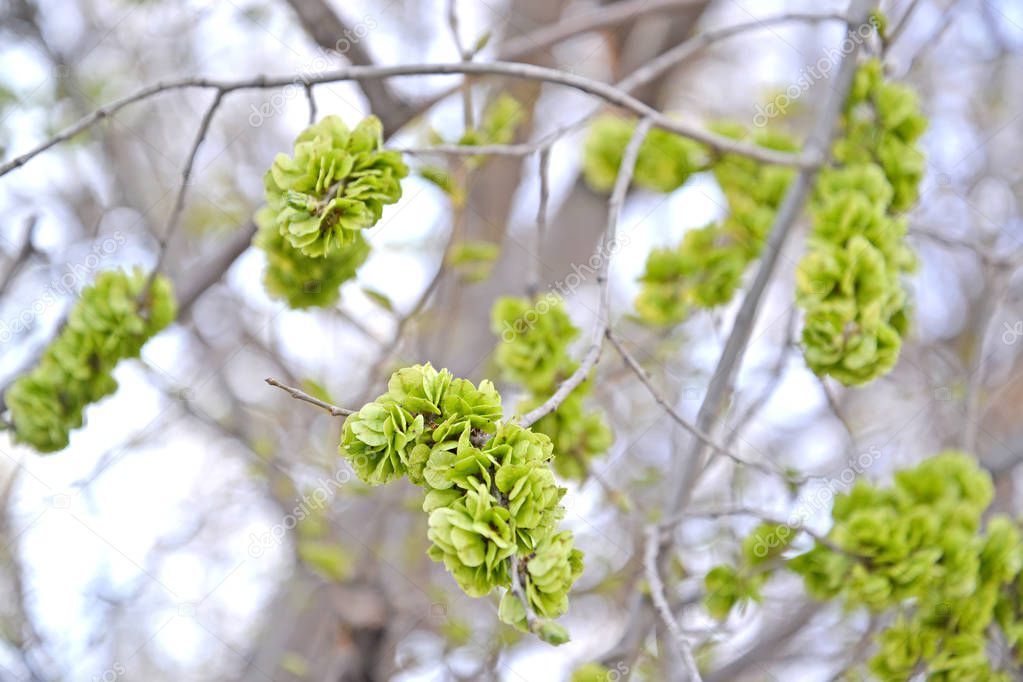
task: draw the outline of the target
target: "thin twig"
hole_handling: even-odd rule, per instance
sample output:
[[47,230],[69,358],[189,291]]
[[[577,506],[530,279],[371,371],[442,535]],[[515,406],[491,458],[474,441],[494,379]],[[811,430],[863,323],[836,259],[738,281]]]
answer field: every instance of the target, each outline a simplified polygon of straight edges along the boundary
[[34,251],[33,240],[35,229],[38,219],[37,215],[33,213],[25,221],[26,225],[25,232],[22,244],[17,253],[13,256],[3,274],[0,278],[0,296],[4,293],[18,272]]
[[[449,28],[454,40],[456,48],[463,62],[470,62],[473,56],[472,52],[466,49],[460,34],[460,24],[457,7],[457,0],[447,0],[447,19]],[[460,89],[462,97],[463,125],[466,132],[474,128],[474,118],[472,94],[472,81],[467,77],[461,82]]]
[[519,567],[525,564],[516,555],[509,558],[511,578],[511,591],[521,602],[525,612],[525,616],[528,630],[533,633],[537,633],[537,622],[530,605],[521,580]]
[[307,402],[323,409],[333,416],[349,416],[356,413],[356,411],[336,406],[312,396],[299,389],[284,384],[271,377],[267,377],[264,382],[274,387],[282,389],[295,399]]
[[627,189],[631,181],[641,145],[652,125],[651,118],[644,118],[637,125],[625,150],[608,205],[608,218],[607,227],[598,252],[601,259],[597,280],[601,288],[599,308],[590,346],[579,366],[557,389],[548,399],[519,419],[518,424],[526,429],[543,417],[557,409],[573,390],[583,382],[598,360],[602,349],[605,333],[609,328],[610,289],[608,275],[611,254],[616,237],[617,227]]
[[308,124],[311,125],[315,124],[317,113],[317,105],[314,90],[312,84],[306,84],[304,90],[305,88],[306,97],[308,105]]
[[847,16],[840,13],[808,13],[792,12],[706,31],[682,43],[647,62],[616,84],[622,90],[630,92],[654,80],[671,68],[676,67],[689,58],[716,42],[747,32],[766,29],[773,25],[795,21],[814,23],[835,21],[848,22]]
[[185,165],[182,171],[182,177],[171,213],[164,231],[158,238],[159,253],[154,267],[146,286],[143,291],[144,296],[156,275],[161,269],[165,259],[168,244],[177,229],[184,206],[187,191],[190,181],[198,151],[207,135],[214,116],[225,94],[225,91],[217,90],[211,103],[205,112],[200,122],[197,133]]
[[901,17],[894,27],[883,36],[884,45],[882,53],[886,54],[909,24],[912,16],[919,3],[919,0],[910,0],[910,3]]
[[503,60],[521,59],[552,46],[566,39],[586,33],[603,29],[641,18],[645,15],[689,8],[695,5],[704,4],[706,0],[623,0],[612,4],[600,5],[599,9],[564,18],[558,23],[543,27],[524,35],[507,40],[499,49],[498,57]]
[[801,532],[833,552],[844,554],[851,554],[834,544],[829,538],[809,528],[801,523],[780,519],[769,513],[754,508],[742,506],[728,509],[708,510],[690,510],[671,517],[658,525],[662,531],[670,530],[680,523],[690,518],[702,518],[713,519],[737,516],[752,516],[765,523],[784,527],[796,532]]
[[539,197],[536,220],[536,226],[534,250],[534,264],[531,280],[527,287],[527,291],[530,297],[535,297],[540,288],[543,277],[543,263],[542,256],[545,245],[548,206],[550,193],[549,180],[550,147],[545,147],[538,153]]
[[652,602],[669,631],[677,646],[679,655],[687,670],[688,678],[691,682],[702,682],[702,678],[695,660],[690,643],[685,636],[668,603],[664,590],[664,586],[657,569],[660,529],[655,525],[647,526],[645,534],[644,569]]
[[724,456],[740,465],[756,469],[771,475],[777,475],[790,482],[801,483],[808,480],[802,477],[794,478],[781,471],[762,464],[744,459],[713,439],[710,435],[703,431],[679,413],[655,387],[649,374],[632,354],[627,351],[610,329],[606,333],[608,340],[661,408],[680,426],[715,452]]

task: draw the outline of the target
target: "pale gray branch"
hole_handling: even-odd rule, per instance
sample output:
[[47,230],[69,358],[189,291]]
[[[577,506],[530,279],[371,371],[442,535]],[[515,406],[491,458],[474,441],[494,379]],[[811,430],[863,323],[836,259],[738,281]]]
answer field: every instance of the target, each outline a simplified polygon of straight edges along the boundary
[[586,354],[573,374],[561,383],[553,395],[537,407],[521,417],[517,423],[526,429],[543,417],[557,409],[573,390],[583,382],[600,357],[605,334],[609,327],[610,290],[607,276],[621,212],[622,205],[633,174],[640,147],[652,125],[651,118],[644,118],[637,125],[625,150],[608,205],[608,221],[606,231],[599,250],[600,264],[597,280],[601,288],[599,307],[590,346]]
[[283,390],[290,395],[293,399],[304,401],[323,409],[333,416],[349,416],[356,413],[356,411],[336,406],[314,397],[299,389],[284,384],[271,377],[267,377],[264,381],[270,385]]
[[650,592],[651,599],[661,618],[668,629],[678,649],[679,656],[685,665],[688,679],[692,682],[702,682],[702,678],[695,660],[690,643],[685,636],[668,603],[664,590],[664,586],[657,569],[658,557],[658,549],[660,545],[659,532],[657,525],[647,527],[645,534],[644,569]]
[[466,74],[504,76],[551,83],[569,87],[599,98],[649,119],[657,127],[701,142],[720,153],[734,153],[766,163],[814,168],[820,156],[779,152],[722,136],[686,122],[669,117],[612,85],[560,70],[533,65],[510,62],[479,63],[475,62],[382,66],[351,66],[312,75],[297,74],[275,77],[261,75],[249,79],[233,80],[193,77],[155,83],[106,105],[29,151],[12,159],[0,166],[1,176],[22,165],[44,151],[77,135],[93,125],[130,105],[162,93],[182,89],[216,89],[223,94],[244,89],[271,89],[297,84],[310,85],[357,80],[379,79],[406,76]]

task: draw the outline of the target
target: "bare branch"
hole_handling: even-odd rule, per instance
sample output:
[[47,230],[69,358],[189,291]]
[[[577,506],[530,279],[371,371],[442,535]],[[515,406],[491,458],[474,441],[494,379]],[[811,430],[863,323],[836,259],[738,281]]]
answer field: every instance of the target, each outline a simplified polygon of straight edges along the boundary
[[356,411],[336,406],[312,396],[299,389],[284,384],[271,377],[267,377],[264,381],[270,385],[281,389],[289,394],[292,398],[312,404],[323,409],[333,416],[349,416],[356,413]]
[[504,60],[520,59],[570,38],[586,33],[608,28],[652,14],[691,9],[695,5],[701,5],[706,0],[624,0],[607,5],[593,11],[569,17],[555,24],[543,27],[524,35],[509,40],[500,47],[498,58]]
[[688,678],[691,682],[702,682],[702,678],[695,660],[690,643],[685,636],[668,603],[664,590],[664,586],[657,569],[658,559],[658,549],[660,545],[659,530],[656,525],[648,526],[645,533],[644,569],[650,592],[651,599],[661,618],[667,627],[675,642],[680,657],[685,665]]
[[773,25],[795,21],[813,23],[835,21],[848,22],[846,15],[838,13],[825,13],[819,14],[794,12],[764,18],[707,31],[696,36],[665,52],[634,71],[615,85],[626,92],[631,92],[659,77],[669,69],[676,67],[712,44],[739,34],[769,28]]
[[641,145],[652,125],[651,119],[645,117],[637,125],[625,150],[608,205],[608,221],[606,231],[600,247],[601,263],[596,279],[601,287],[601,298],[590,346],[579,366],[557,389],[551,397],[519,419],[518,424],[526,429],[543,417],[557,409],[573,390],[583,382],[599,358],[605,334],[609,327],[610,291],[608,277],[610,254],[616,237],[617,227],[626,192],[631,181]]
[[36,214],[31,214],[26,220],[26,230],[22,244],[17,253],[12,258],[8,266],[0,277],[0,296],[4,293],[18,272],[29,258],[33,252],[33,238],[38,217]]
[[156,264],[153,269],[150,279],[145,289],[148,290],[153,278],[161,270],[166,254],[168,244],[176,230],[183,210],[187,191],[190,181],[198,151],[207,135],[214,116],[225,94],[223,91],[217,90],[211,103],[205,112],[200,122],[197,133],[185,165],[182,171],[182,178],[167,225],[162,235],[158,238],[159,252]]
[[440,64],[418,64],[375,67],[371,66],[351,66],[313,75],[296,74],[282,77],[257,76],[249,79],[229,80],[195,77],[155,83],[106,105],[29,151],[0,166],[0,177],[55,145],[68,140],[100,121],[135,103],[163,93],[181,89],[216,89],[224,94],[238,90],[280,88],[300,82],[307,85],[408,76],[470,74],[503,76],[552,83],[575,89],[649,119],[656,127],[702,142],[717,152],[738,154],[766,163],[807,168],[816,168],[821,154],[793,154],[775,151],[722,136],[692,124],[669,117],[612,85],[567,72],[540,66],[510,62],[461,62]]
[[755,462],[744,459],[719,443],[679,413],[655,387],[650,376],[632,354],[628,352],[609,328],[606,334],[608,340],[654,399],[676,423],[715,452],[728,458],[737,464],[756,469],[768,474],[779,476],[788,481],[795,483],[806,483],[807,477],[792,477],[780,470]]

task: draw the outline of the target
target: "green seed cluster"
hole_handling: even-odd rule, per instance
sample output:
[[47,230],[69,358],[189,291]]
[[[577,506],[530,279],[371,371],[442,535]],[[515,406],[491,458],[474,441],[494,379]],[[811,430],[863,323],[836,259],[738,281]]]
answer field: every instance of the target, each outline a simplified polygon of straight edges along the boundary
[[[429,515],[430,558],[443,564],[468,596],[483,597],[496,588],[508,589],[499,612],[504,622],[535,633],[554,644],[568,639],[562,628],[549,621],[567,610],[569,590],[582,569],[582,553],[573,548],[572,533],[556,529],[564,511],[559,503],[566,490],[557,486],[550,465],[554,447],[547,436],[502,421],[501,398],[491,382],[484,380],[478,386],[427,364],[399,369],[390,379],[387,392],[346,419],[340,449],[362,481],[375,486],[404,476],[427,491],[422,509]],[[510,588],[518,583],[528,606]],[[527,608],[540,619],[527,618]]]
[[[847,494],[837,495],[832,512],[833,525],[825,539],[816,541],[812,549],[782,563],[803,577],[808,594],[823,600],[840,600],[848,609],[865,608],[874,613],[892,616],[877,637],[877,652],[869,662],[870,673],[886,682],[904,681],[925,672],[928,680],[955,682],[1014,680],[1009,672],[997,669],[988,655],[996,643],[1005,642],[1016,670],[1023,661],[1023,614],[1019,596],[1023,587],[1023,540],[1018,523],[1005,516],[985,514],[994,494],[991,478],[970,456],[949,450],[895,475],[893,484],[885,489],[860,480]],[[764,524],[744,542],[743,563],[737,568],[717,566],[706,579],[707,590],[721,591],[725,598],[707,596],[719,617],[727,616],[729,595],[739,594],[733,605],[749,597],[748,577],[761,570],[760,580],[777,564],[799,531],[791,527]]]
[[[496,301],[491,313],[492,331],[502,339],[494,355],[503,378],[527,388],[528,396],[518,406],[518,413],[525,413],[545,402],[562,382],[572,374],[578,366],[569,354],[569,346],[578,336],[579,332],[566,312],[561,297],[552,294],[533,300],[522,297],[502,297]],[[586,380],[570,393],[556,409],[532,425],[533,431],[547,435],[553,443],[556,456],[553,462],[554,470],[564,479],[583,480],[587,476],[590,460],[606,452],[613,442],[613,435],[602,410],[586,410],[586,399],[592,389],[592,381]]]
[[896,215],[914,203],[923,169],[922,156],[914,144],[926,126],[912,91],[883,81],[880,64],[876,60],[867,63],[857,72],[844,120],[845,128],[833,151],[839,166],[821,171],[811,206],[813,225],[808,252],[797,270],[797,301],[806,313],[802,338],[806,363],[818,375],[829,375],[846,385],[862,385],[888,372],[896,363],[907,324],[908,300],[900,279],[915,267],[915,258],[905,243],[906,222]]
[[265,206],[254,215],[258,231],[252,242],[265,253],[268,262],[263,277],[264,288],[271,297],[285,301],[290,308],[297,309],[332,306],[340,297],[340,288],[347,281],[354,278],[358,269],[365,261],[370,251],[370,246],[360,232],[354,233],[351,241],[330,251],[320,258],[306,256],[282,235],[274,221],[274,212]]
[[122,359],[137,357],[146,341],[168,325],[176,316],[176,304],[169,281],[161,275],[149,282],[149,275],[136,268],[133,272],[109,271],[99,274],[93,284],[83,290],[80,299],[69,313],[66,324],[44,352],[37,366],[14,382],[3,397],[10,410],[15,439],[42,452],[54,452],[67,447],[70,431],[82,426],[85,407],[113,393],[118,385],[111,373]]
[[[657,193],[669,193],[681,187],[692,174],[705,169],[708,161],[708,154],[705,147],[687,138],[659,129],[651,129],[641,144],[633,175],[633,184]],[[594,191],[607,194],[613,187],[629,141],[633,135],[636,125],[636,120],[608,113],[595,118],[590,126],[588,136],[584,145],[583,172],[585,180]]]
[[264,178],[266,201],[280,234],[306,257],[324,257],[334,250],[353,243],[361,230],[371,227],[381,219],[383,206],[397,202],[401,195],[401,179],[407,176],[408,170],[399,153],[382,149],[382,125],[376,117],[367,117],[351,131],[338,116],[329,116],[304,130],[295,140],[293,157],[279,153]]
[[525,113],[520,103],[513,97],[503,92],[488,104],[481,117],[478,127],[465,132],[459,140],[458,144],[471,146],[507,144],[513,140],[516,131],[525,118]]
[[[693,308],[712,308],[729,302],[740,285],[747,266],[760,255],[775,214],[794,171],[789,168],[762,164],[751,159],[734,155],[724,155],[713,164],[713,173],[727,200],[729,212],[723,220],[687,232],[680,243],[671,247],[653,249],[648,256],[644,272],[640,279],[642,287],[635,304],[639,317],[647,324],[669,326],[685,321]],[[763,147],[783,151],[796,150],[795,141],[777,132],[762,129],[751,136],[752,141]],[[738,126],[720,125],[716,127],[721,134],[737,138],[747,136],[745,130]]]

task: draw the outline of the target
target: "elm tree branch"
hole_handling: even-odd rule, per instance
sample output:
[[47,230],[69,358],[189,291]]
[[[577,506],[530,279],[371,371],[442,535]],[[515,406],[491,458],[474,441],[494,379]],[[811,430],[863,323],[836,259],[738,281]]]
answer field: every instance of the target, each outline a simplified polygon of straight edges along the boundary
[[168,244],[177,229],[184,207],[187,191],[191,178],[198,151],[208,134],[213,118],[223,99],[225,92],[221,90],[217,90],[212,101],[201,119],[195,139],[192,145],[185,165],[182,171],[182,178],[178,189],[173,207],[165,229],[158,239],[159,253],[154,268],[143,292],[143,297],[149,288],[153,279],[160,270],[165,260]]
[[600,357],[605,334],[609,327],[610,290],[608,276],[610,257],[615,241],[622,205],[634,171],[640,148],[652,125],[651,118],[644,118],[637,125],[624,152],[611,196],[608,203],[608,223],[598,254],[601,258],[597,279],[601,289],[599,308],[590,346],[579,366],[557,389],[551,397],[519,419],[518,424],[526,428],[553,411],[583,382]]
[[[733,381],[744,356],[760,306],[769,283],[773,277],[782,249],[798,217],[816,174],[816,167],[800,168],[790,184],[773,222],[756,275],[742,302],[698,414],[696,423],[701,431],[711,433],[724,409],[732,388]],[[815,121],[806,145],[806,155],[823,160],[828,151],[856,69],[856,58],[862,41],[851,40],[852,48],[842,59],[827,98]],[[706,451],[705,444],[695,439],[683,462],[683,476],[668,507],[670,515],[685,508],[697,479]],[[847,32],[852,34],[867,21],[874,3],[869,0],[853,0]]]
[[356,411],[336,406],[314,397],[303,391],[297,388],[286,385],[269,376],[264,381],[270,385],[286,392],[294,399],[304,401],[321,408],[328,412],[332,416],[339,416],[346,417],[356,413]]
[[645,534],[644,559],[643,564],[651,598],[660,616],[673,638],[678,649],[679,656],[685,665],[690,682],[702,682],[702,678],[695,660],[691,646],[684,634],[669,605],[665,595],[664,586],[657,569],[659,544],[660,546],[658,527],[654,525],[647,527]]
[[759,470],[767,474],[780,476],[788,482],[797,483],[805,483],[808,477],[792,477],[784,472],[768,466],[742,458],[725,446],[720,444],[709,435],[679,413],[653,384],[652,379],[647,371],[642,367],[638,361],[623,345],[609,328],[606,333],[607,338],[629,368],[633,372],[660,407],[680,426],[715,452],[724,456],[737,464]]
[[448,75],[459,74],[503,76],[552,83],[575,89],[650,119],[656,127],[702,142],[719,153],[733,153],[767,163],[805,168],[815,168],[819,156],[779,152],[721,136],[689,123],[670,118],[615,86],[571,73],[540,66],[510,62],[460,62],[456,63],[381,66],[348,66],[310,76],[301,74],[273,77],[262,75],[247,79],[233,80],[194,77],[158,82],[105,105],[32,149],[0,166],[0,177],[17,168],[44,151],[70,139],[104,119],[133,104],[163,93],[183,89],[215,89],[224,94],[240,90],[281,88],[300,82],[311,85],[348,81],[431,75]]

